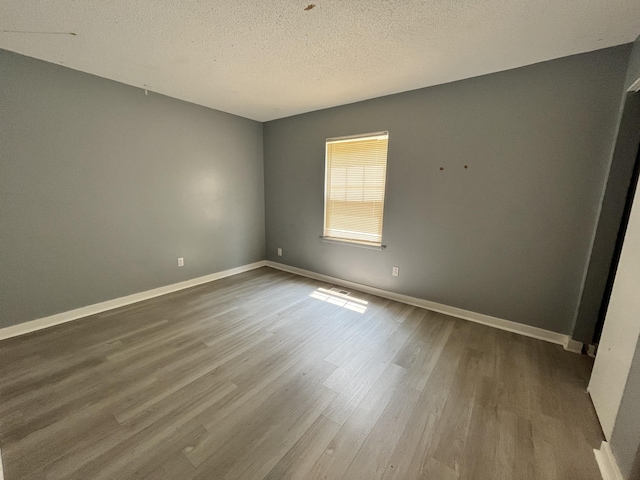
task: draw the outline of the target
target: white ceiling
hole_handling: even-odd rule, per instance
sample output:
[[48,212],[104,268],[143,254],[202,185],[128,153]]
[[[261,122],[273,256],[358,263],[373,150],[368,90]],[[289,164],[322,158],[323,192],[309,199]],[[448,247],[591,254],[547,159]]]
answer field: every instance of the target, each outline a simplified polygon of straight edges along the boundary
[[[178,98],[260,121],[264,121],[394,93],[434,85],[633,41],[640,32],[640,0],[205,0],[55,0],[1,0],[0,5],[0,47],[9,50]],[[6,32],[72,32],[78,35]],[[304,11],[308,4],[315,3],[317,7]]]

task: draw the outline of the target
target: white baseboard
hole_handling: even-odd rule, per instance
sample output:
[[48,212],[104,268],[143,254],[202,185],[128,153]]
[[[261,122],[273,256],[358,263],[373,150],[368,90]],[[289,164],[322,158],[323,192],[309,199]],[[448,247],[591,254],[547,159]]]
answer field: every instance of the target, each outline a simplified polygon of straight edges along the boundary
[[565,344],[563,344],[564,348],[568,351],[574,353],[581,354],[583,349],[584,344],[581,342],[572,339],[568,336],[567,335],[567,340]]
[[0,340],[10,338],[82,318],[163,295],[266,266],[322,281],[355,289],[375,295],[408,304],[515,333],[561,345],[569,352],[580,353],[582,349],[582,343],[574,341],[567,335],[562,334],[478,313],[372,287],[321,274],[271,261],[260,261],[254,263],[169,285],[84,307],[0,329]]
[[624,480],[624,479],[611,450],[609,443],[605,441],[603,441],[599,450],[594,450],[595,457],[601,473],[603,480]]
[[188,288],[231,276],[265,266],[265,260],[207,275],[146,291],[87,306],[12,326],[0,329],[0,340],[10,338],[71,321],[152,298]]
[[[573,340],[567,335],[519,323],[433,302],[356,283],[271,261],[266,261],[267,266],[288,272],[326,282],[347,287],[378,296],[400,302],[467,320],[511,332],[561,345],[570,352],[581,353],[582,343]],[[579,343],[580,349],[576,348]]]

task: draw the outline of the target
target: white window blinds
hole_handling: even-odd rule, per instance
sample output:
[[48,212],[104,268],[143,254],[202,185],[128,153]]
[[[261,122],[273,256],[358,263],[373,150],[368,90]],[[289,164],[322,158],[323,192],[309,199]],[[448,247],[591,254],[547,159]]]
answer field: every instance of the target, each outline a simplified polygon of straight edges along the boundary
[[324,237],[350,241],[380,246],[382,241],[382,233],[388,141],[388,131],[354,137],[328,139],[326,143],[325,223],[324,228]]

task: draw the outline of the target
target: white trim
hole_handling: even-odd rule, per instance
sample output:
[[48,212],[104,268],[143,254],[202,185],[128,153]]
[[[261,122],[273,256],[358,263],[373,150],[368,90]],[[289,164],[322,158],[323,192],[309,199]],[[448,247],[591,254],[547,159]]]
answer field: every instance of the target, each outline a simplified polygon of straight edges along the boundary
[[386,248],[386,245],[379,244],[367,243],[356,240],[350,240],[332,237],[320,236],[319,238],[324,242],[340,245],[347,246],[376,250],[382,250]]
[[339,137],[327,138],[325,143],[342,143],[346,142],[376,139],[376,140],[383,139],[388,140],[389,135],[389,131],[381,131],[365,134],[359,134]]
[[2,462],[2,458],[1,449],[0,452],[0,480],[4,480],[3,467]]
[[0,340],[10,338],[71,321],[152,298],[224,278],[265,266],[265,260],[207,275],[146,291],[83,307],[65,312],[7,327],[0,329]]
[[356,283],[271,261],[267,261],[266,265],[273,268],[322,281],[351,288],[385,298],[467,320],[507,331],[561,345],[567,349],[574,342],[568,335],[562,334],[523,324],[441,304],[418,298],[392,292]]
[[640,90],[640,78],[638,78],[629,88],[627,91],[628,92],[639,92]]
[[581,354],[583,349],[584,344],[581,342],[574,340],[568,336],[566,341],[563,345],[565,350],[566,350],[573,353]]
[[0,329],[0,340],[14,337],[124,306],[227,277],[262,267],[267,266],[299,275],[355,289],[375,295],[467,320],[530,337],[561,345],[569,352],[580,353],[582,348],[582,344],[573,340],[567,335],[562,334],[482,314],[372,287],[348,281],[271,261],[260,261],[254,263],[169,285],[119,298],[87,306]]
[[594,449],[594,454],[602,476],[603,480],[624,480],[608,442],[603,441],[599,450]]

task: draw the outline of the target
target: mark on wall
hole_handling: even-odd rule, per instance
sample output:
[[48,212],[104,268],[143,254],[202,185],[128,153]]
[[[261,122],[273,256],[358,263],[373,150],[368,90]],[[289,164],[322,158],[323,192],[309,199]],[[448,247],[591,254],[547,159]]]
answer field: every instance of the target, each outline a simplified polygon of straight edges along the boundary
[[11,30],[2,30],[2,33],[7,33],[30,34],[53,35],[68,35],[75,36],[78,34],[71,32],[59,32],[37,31],[31,31]]

